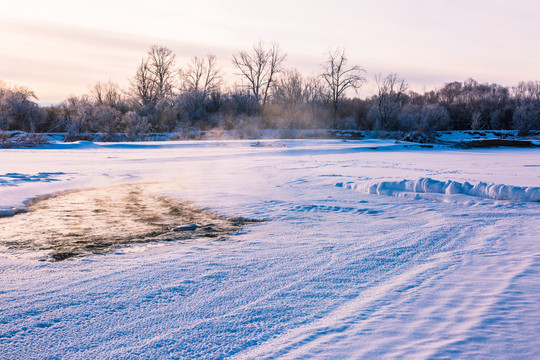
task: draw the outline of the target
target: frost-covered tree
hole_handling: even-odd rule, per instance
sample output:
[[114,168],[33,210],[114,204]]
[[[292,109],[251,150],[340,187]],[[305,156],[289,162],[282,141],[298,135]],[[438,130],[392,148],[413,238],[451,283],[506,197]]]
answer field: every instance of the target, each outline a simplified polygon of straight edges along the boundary
[[37,98],[34,92],[26,87],[18,86],[9,86],[0,80],[0,129],[4,129],[8,130],[17,129],[23,130],[29,132],[33,132],[47,120],[47,112],[36,103]]
[[206,104],[207,106],[208,98],[204,96],[202,92],[195,90],[184,92],[177,96],[175,100],[175,108],[179,118],[183,122],[198,122],[206,118],[208,114]]
[[93,108],[92,114],[91,131],[100,133],[103,141],[112,141],[116,140],[115,135],[123,130],[121,126],[122,113],[118,110],[110,106],[106,105],[100,105]]
[[521,135],[525,135],[529,134],[532,130],[536,130],[540,129],[540,105],[532,102],[528,103],[520,104],[515,110],[513,116],[513,123],[514,129],[518,130]]
[[372,105],[369,110],[368,114],[372,119],[372,121],[377,129],[382,130],[398,130],[399,126],[398,120],[406,95],[405,93],[408,88],[408,84],[395,73],[392,73],[386,76],[378,73],[375,77],[375,81],[377,85],[377,93],[372,100]]
[[540,102],[540,81],[536,81],[520,82],[517,86],[513,88],[513,94],[515,98],[516,98],[518,102],[531,102],[529,101]]
[[93,126],[94,116],[94,105],[88,96],[81,96],[79,97],[71,96],[60,105],[61,106],[67,132],[64,140],[73,140],[77,139],[78,135],[82,133],[87,133],[94,130]]
[[126,135],[126,139],[129,141],[136,141],[141,140],[144,134],[148,133],[151,129],[150,125],[145,117],[141,117],[135,111],[130,111],[123,115],[122,120],[122,126]]
[[518,130],[522,134],[527,134],[532,130],[540,130],[540,81],[530,81],[528,82],[520,82],[513,90],[514,96],[517,106],[514,112],[512,121],[514,128]]
[[445,84],[441,89],[430,93],[429,97],[428,102],[433,103],[437,103],[444,107],[448,112],[451,119],[452,128],[456,130],[464,130],[469,129],[482,130],[507,128],[510,126],[512,110],[513,107],[508,88],[495,84],[479,83],[473,79],[469,79],[464,82],[453,82]]
[[432,132],[442,130],[448,130],[450,125],[450,116],[445,108],[438,104],[426,104],[422,107],[421,114],[421,118],[420,131],[425,132]]

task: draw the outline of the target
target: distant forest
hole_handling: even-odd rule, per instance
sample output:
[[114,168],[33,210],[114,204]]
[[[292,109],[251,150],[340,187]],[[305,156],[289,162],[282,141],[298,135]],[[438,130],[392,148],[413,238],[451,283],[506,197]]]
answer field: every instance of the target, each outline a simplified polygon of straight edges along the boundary
[[524,134],[540,129],[540,81],[527,81],[510,88],[496,84],[480,83],[472,79],[444,84],[441,88],[421,94],[410,90],[406,81],[395,74],[375,75],[376,93],[364,99],[352,96],[366,81],[366,71],[359,66],[349,64],[345,51],[340,49],[330,50],[321,65],[321,73],[309,76],[301,74],[298,70],[286,68],[286,55],[277,44],[266,45],[261,41],[251,49],[235,53],[232,58],[238,81],[235,85],[225,84],[223,73],[215,56],[195,57],[187,64],[178,66],[175,54],[167,47],[152,45],[135,70],[128,87],[124,88],[113,82],[97,82],[85,95],[69,97],[59,104],[40,107],[35,93],[30,89],[0,81],[0,131],[20,130],[31,133],[65,133],[65,140],[78,140],[82,134],[99,133],[103,141],[115,141],[121,133],[123,139],[134,141],[151,132],[177,132],[181,133],[219,128],[225,130],[274,129],[332,129],[398,131],[410,133],[428,134],[441,130],[491,130],[512,129]]

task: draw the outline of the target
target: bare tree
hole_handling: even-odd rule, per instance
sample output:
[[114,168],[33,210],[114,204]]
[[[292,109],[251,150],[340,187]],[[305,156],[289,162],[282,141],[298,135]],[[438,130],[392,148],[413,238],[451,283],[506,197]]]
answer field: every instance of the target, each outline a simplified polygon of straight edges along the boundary
[[323,88],[321,82],[320,77],[316,76],[303,76],[296,68],[291,70],[285,70],[275,85],[274,96],[279,102],[289,106],[293,106],[315,102],[322,100]]
[[233,55],[232,63],[236,66],[240,73],[248,82],[248,88],[259,104],[265,105],[268,100],[271,88],[276,79],[276,74],[282,71],[282,65],[286,58],[286,54],[281,51],[278,44],[274,43],[270,48],[265,48],[261,40],[257,45],[254,46],[251,54],[245,51],[240,51]]
[[309,103],[318,103],[323,102],[324,98],[324,85],[319,75],[312,75],[304,78],[303,94],[304,100]]
[[163,99],[167,99],[172,96],[175,85],[175,80],[178,73],[176,66],[175,54],[169,48],[162,46],[152,45],[148,52],[149,69],[153,79],[157,96],[159,100]]
[[384,77],[380,74],[375,74],[375,81],[377,85],[378,89],[378,98],[380,103],[390,101],[395,102],[399,102],[405,93],[408,88],[408,85],[404,79],[399,78],[398,74],[392,73]]
[[347,68],[347,62],[348,60],[345,54],[345,50],[336,49],[334,50],[329,50],[327,59],[323,64],[323,72],[321,75],[326,85],[327,91],[327,98],[331,105],[334,119],[336,119],[339,106],[348,89],[352,89],[356,91],[362,86],[366,79],[363,75],[366,71],[356,65]]
[[285,70],[280,78],[276,83],[274,94],[275,98],[281,103],[287,106],[296,106],[304,102],[304,81],[302,75],[298,70],[294,69],[295,70]]
[[217,63],[217,59],[215,55],[210,54],[205,58],[200,58],[196,56],[194,57],[184,70],[180,71],[180,75],[182,82],[183,89],[186,91],[193,91],[200,92],[205,97],[209,95],[212,92],[219,90],[223,83],[223,76],[221,68],[218,67]]
[[276,113],[277,117],[290,122],[285,126],[291,126],[297,128],[307,128],[317,126],[323,121],[328,118],[326,109],[324,105],[323,89],[320,76],[304,76],[294,68],[293,70],[284,70],[273,88],[273,104],[279,106],[279,113]]
[[107,82],[98,82],[91,88],[90,93],[91,96],[97,105],[104,105],[116,108],[120,107],[123,102],[123,98],[122,91],[119,85],[110,80]]
[[132,99],[140,106],[144,107],[150,104],[156,103],[156,92],[155,88],[156,86],[153,80],[152,75],[150,71],[148,59],[143,58],[137,69],[135,76],[130,81],[131,85],[131,89],[130,94]]
[[175,86],[175,79],[178,73],[175,60],[175,56],[169,48],[153,45],[148,51],[147,56],[141,60],[135,75],[131,80],[131,97],[141,106],[155,105],[161,100],[168,100],[172,97]]

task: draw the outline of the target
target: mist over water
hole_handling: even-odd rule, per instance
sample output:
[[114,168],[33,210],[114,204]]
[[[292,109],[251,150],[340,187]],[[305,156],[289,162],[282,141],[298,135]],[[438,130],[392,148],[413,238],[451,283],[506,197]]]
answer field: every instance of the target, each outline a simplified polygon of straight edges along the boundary
[[222,238],[239,230],[241,226],[254,221],[242,218],[225,217],[196,207],[190,203],[177,200],[160,195],[159,192],[169,189],[175,184],[148,183],[144,184],[129,184],[109,187],[59,193],[31,200],[27,205],[29,211],[12,217],[0,218],[0,226],[3,230],[0,234],[0,251],[18,254],[34,255],[43,259],[58,261],[85,255],[104,252],[123,245],[156,241],[180,241],[198,238]]

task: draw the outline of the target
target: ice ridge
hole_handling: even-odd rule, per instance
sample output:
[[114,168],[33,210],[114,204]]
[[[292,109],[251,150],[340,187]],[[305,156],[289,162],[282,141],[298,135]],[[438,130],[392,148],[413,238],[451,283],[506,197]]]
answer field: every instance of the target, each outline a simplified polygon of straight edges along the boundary
[[449,195],[460,194],[495,200],[509,200],[533,202],[540,202],[540,187],[523,187],[501,184],[491,184],[480,182],[472,184],[468,182],[461,183],[456,181],[440,181],[429,178],[421,178],[417,180],[385,181],[374,183],[367,183],[360,184],[353,182],[337,183],[336,186],[348,189],[352,189],[370,194],[385,195],[394,195],[401,192],[420,193],[429,193]]

